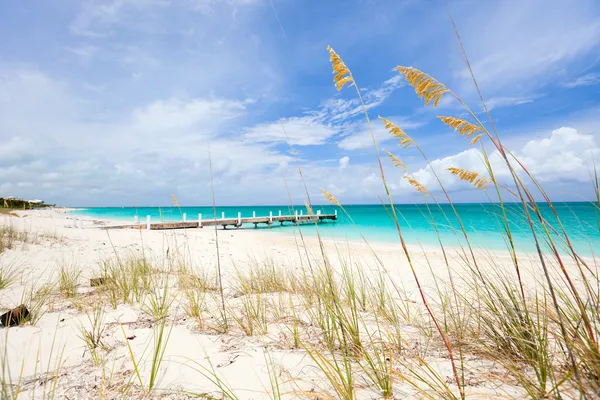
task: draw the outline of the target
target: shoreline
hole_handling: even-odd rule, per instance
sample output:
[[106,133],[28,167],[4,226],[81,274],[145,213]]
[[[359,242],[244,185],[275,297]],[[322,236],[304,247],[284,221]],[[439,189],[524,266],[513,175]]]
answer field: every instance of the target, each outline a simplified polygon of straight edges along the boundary
[[[342,232],[337,238],[327,234],[321,234],[321,239],[328,244],[342,243],[353,246],[361,246],[387,250],[393,248],[402,252],[401,243],[397,237],[392,240],[377,239],[341,238]],[[298,227],[285,226],[283,231],[278,225],[271,228],[262,228],[245,227],[238,229],[228,229],[224,230],[219,228],[219,232],[242,232],[259,235],[266,235],[264,239],[276,236],[291,238],[300,238]],[[475,243],[472,248],[476,253],[487,252],[506,259],[512,259],[509,250],[505,247],[495,246],[490,248],[489,243]],[[136,225],[133,223],[126,224],[127,220],[103,218],[72,214],[70,213],[79,209],[68,209],[68,214],[77,219],[113,226],[124,225]],[[407,247],[411,252],[422,253],[437,252],[441,251],[439,243],[428,243],[410,240],[405,238]],[[533,246],[530,242],[528,250],[517,249],[518,255],[526,257],[539,257]],[[464,251],[460,242],[456,241],[450,244],[443,243],[445,250],[452,252]],[[303,225],[303,232],[305,239],[317,241],[318,236],[315,232],[305,233],[306,229],[313,225]],[[593,263],[595,255],[586,252],[579,255],[586,261]],[[349,227],[355,236],[360,236],[355,227]],[[194,228],[185,228],[180,231],[194,232]],[[562,256],[569,256],[568,252],[561,251]],[[142,221],[137,225],[144,226]],[[501,243],[498,238],[495,244]],[[545,254],[549,251],[544,249]],[[215,230],[211,228],[206,230]]]

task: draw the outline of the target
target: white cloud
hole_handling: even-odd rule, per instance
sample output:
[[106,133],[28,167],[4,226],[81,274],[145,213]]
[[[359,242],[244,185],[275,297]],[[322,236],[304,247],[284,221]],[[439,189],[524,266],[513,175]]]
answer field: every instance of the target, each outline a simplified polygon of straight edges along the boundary
[[590,73],[579,77],[574,80],[565,83],[561,86],[568,88],[574,88],[582,86],[590,86],[595,85],[600,83],[600,73]]
[[327,140],[338,132],[336,128],[328,126],[321,122],[315,117],[308,116],[303,117],[297,117],[283,118],[274,122],[260,124],[245,130],[243,136],[247,141],[264,143],[275,142],[288,142],[294,145],[299,145],[303,146],[310,145],[319,145],[324,144]]
[[[256,142],[289,142],[294,145],[322,145],[334,136],[343,132],[352,132],[339,143],[339,147],[350,150],[368,147],[371,142],[370,135],[366,124],[349,122],[354,117],[363,113],[364,111],[358,99],[352,98],[348,100],[337,98],[329,98],[318,111],[309,113],[305,116],[284,118],[277,121],[259,124],[244,131],[244,139]],[[365,89],[363,96],[367,110],[373,108],[381,104],[398,88],[404,85],[401,75],[397,75],[385,81],[378,89]],[[390,137],[381,126],[376,131],[377,140],[386,140]],[[404,128],[409,129],[420,126],[423,124],[402,119]]]
[[[220,201],[235,201],[244,191],[251,192],[260,186],[258,180],[292,160],[288,157],[260,143],[247,143],[220,133],[230,132],[229,125],[233,120],[244,117],[249,101],[224,98],[197,98],[188,101],[175,98],[155,101],[125,113],[100,117],[101,112],[94,103],[80,102],[69,86],[53,80],[38,70],[2,70],[3,81],[0,87],[0,139],[6,144],[0,148],[0,180],[5,193],[75,205],[126,204],[139,205],[143,203],[168,201],[170,191],[180,190],[177,196],[197,203],[208,203],[208,142],[209,138],[215,180],[223,184],[219,187]],[[285,193],[280,175],[269,190],[280,190]]]
[[341,169],[347,168],[350,162],[350,158],[347,156],[343,156],[339,161],[339,165]]
[[132,116],[133,126],[141,131],[159,131],[163,133],[185,129],[201,124],[203,129],[208,125],[210,129],[224,120],[231,119],[240,116],[245,110],[247,102],[227,99],[196,99],[189,101],[184,101],[177,99],[155,101],[144,107],[134,110]]
[[[600,150],[593,135],[583,134],[572,128],[564,127],[552,131],[548,137],[528,141],[519,149],[512,151],[515,155],[538,181],[544,183],[550,183],[563,181],[574,182],[588,182],[593,165],[593,158],[598,159]],[[472,148],[457,154],[433,160],[431,166],[447,189],[468,188],[470,186],[445,170],[449,167],[455,167],[474,171],[483,176],[489,176],[484,163],[482,154],[478,149]],[[489,154],[490,163],[497,179],[502,182],[510,184],[512,180],[504,161],[497,150]],[[430,167],[420,168],[413,175],[416,179],[430,190],[439,191],[439,185]],[[520,176],[525,174],[513,159],[511,163]]]
[[583,134],[572,128],[564,127],[553,131],[550,137],[538,140],[530,140],[517,155],[527,168],[540,180],[548,182],[562,180],[585,182],[589,181],[594,158],[597,159],[600,151],[593,135]]

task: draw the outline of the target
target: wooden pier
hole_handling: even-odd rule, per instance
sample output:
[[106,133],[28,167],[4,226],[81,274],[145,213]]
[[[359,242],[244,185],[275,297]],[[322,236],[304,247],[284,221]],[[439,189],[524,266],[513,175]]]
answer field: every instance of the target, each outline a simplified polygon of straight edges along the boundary
[[274,224],[278,223],[282,226],[287,222],[294,225],[298,224],[317,223],[326,220],[337,221],[337,210],[332,214],[322,214],[318,210],[316,214],[306,215],[296,213],[293,215],[281,215],[281,211],[278,215],[273,215],[271,211],[270,216],[261,216],[257,217],[254,212],[252,217],[242,218],[239,212],[237,218],[225,218],[223,213],[221,218],[202,219],[202,215],[198,214],[198,219],[194,221],[187,221],[186,214],[183,214],[183,221],[173,221],[153,223],[150,216],[146,216],[146,222],[142,223],[136,220],[134,224],[107,227],[107,229],[136,229],[159,230],[201,228],[215,226],[221,226],[225,229],[232,227],[237,229],[241,228],[243,224],[253,224],[256,229],[260,224],[264,224],[269,227]]

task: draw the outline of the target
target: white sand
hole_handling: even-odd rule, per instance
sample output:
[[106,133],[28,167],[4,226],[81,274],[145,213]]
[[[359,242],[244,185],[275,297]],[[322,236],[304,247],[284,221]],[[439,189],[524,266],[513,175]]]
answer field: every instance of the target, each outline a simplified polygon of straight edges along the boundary
[[[153,336],[153,320],[138,308],[120,304],[115,311],[108,306],[104,342],[111,350],[107,354],[104,368],[92,366],[90,355],[79,335],[80,324],[89,325],[86,315],[67,300],[53,298],[50,309],[35,326],[3,328],[0,332],[6,336],[0,340],[0,351],[7,347],[3,378],[10,376],[14,385],[21,376],[21,387],[27,397],[42,398],[56,382],[56,398],[97,398],[101,389],[106,399],[117,395],[119,387],[128,382],[137,383],[125,337],[136,337],[129,342],[136,357],[142,360],[142,381],[147,382],[149,375],[149,354]],[[99,261],[130,252],[144,253],[147,257],[159,259],[168,253],[179,252],[192,259],[195,265],[213,271],[216,267],[215,233],[213,228],[166,231],[124,230],[105,230],[94,220],[84,217],[83,228],[73,228],[73,216],[60,211],[20,211],[21,217],[0,216],[0,224],[10,224],[36,238],[37,244],[20,244],[0,256],[0,263],[18,268],[21,278],[8,288],[0,290],[0,311],[5,311],[20,304],[27,287],[57,280],[59,264],[67,262],[82,268],[78,298],[93,299],[94,291],[89,285],[89,279],[100,274]],[[298,396],[291,391],[301,389],[321,391],[327,386],[304,351],[285,348],[281,343],[281,327],[270,325],[268,335],[247,337],[240,331],[222,335],[199,332],[195,321],[186,318],[177,304],[170,314],[169,323],[173,325],[158,386],[162,389],[181,389],[212,393],[216,388],[207,378],[191,367],[197,363],[209,368],[208,357],[220,376],[244,399],[268,398],[270,386],[264,351],[266,347],[275,364],[284,368],[283,381],[289,376],[293,381],[281,389],[291,398]],[[251,256],[261,260],[269,258],[277,264],[295,268],[300,267],[299,257],[305,250],[299,237],[279,234],[275,228],[268,232],[249,229],[218,231],[222,267],[225,283],[232,278],[235,265],[242,270]],[[373,244],[373,248],[395,280],[415,303],[420,302],[406,258],[399,245]],[[336,243],[325,241],[326,255],[338,266],[340,257],[361,263],[362,268],[376,270],[380,269],[368,246],[363,243]],[[442,253],[439,248],[428,248],[425,253],[417,246],[411,246],[415,267],[422,277],[422,284],[430,290],[433,283],[425,254],[435,273],[445,278],[447,272]],[[515,390],[508,386],[498,389],[496,383],[487,384],[486,376],[497,367],[483,360],[473,359],[470,379],[480,382],[467,390],[486,396],[499,392],[506,396]],[[500,252],[493,254],[478,251],[478,260],[493,259],[495,263],[483,263],[482,268],[512,268],[508,254]],[[431,360],[438,363],[440,374],[451,381],[451,373],[446,355],[433,352]],[[307,251],[316,259],[321,257],[317,239],[313,237],[305,239]],[[449,255],[451,267],[459,271],[462,264],[458,250],[450,250]],[[58,380],[50,378],[45,386],[38,381],[47,372],[52,376],[61,360]],[[413,389],[399,385],[397,398],[410,397]],[[364,398],[377,398],[375,391],[365,391]],[[182,394],[170,394],[174,398],[187,398]],[[416,330],[407,325],[407,335]],[[533,274],[528,279],[533,283]]]

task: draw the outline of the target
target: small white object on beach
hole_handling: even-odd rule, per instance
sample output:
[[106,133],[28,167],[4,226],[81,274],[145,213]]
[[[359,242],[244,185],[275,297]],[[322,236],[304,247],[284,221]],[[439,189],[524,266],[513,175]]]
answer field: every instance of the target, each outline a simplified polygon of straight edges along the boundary
[[200,212],[198,215],[198,226],[201,227],[202,227],[202,215]]
[[183,213],[183,222],[186,222],[187,218],[187,217],[186,213]]
[[150,230],[151,228],[151,217],[152,216],[148,215],[146,217],[146,226],[147,230]]

